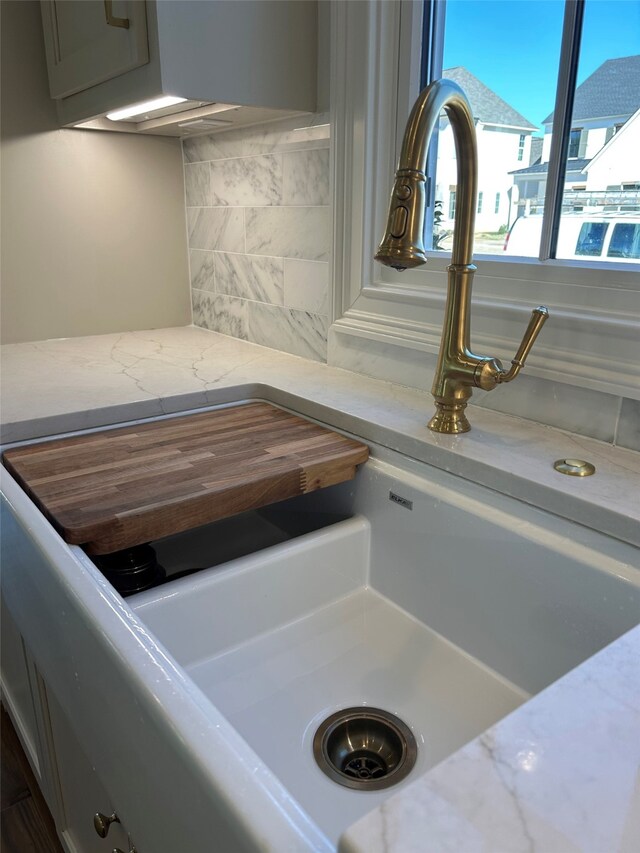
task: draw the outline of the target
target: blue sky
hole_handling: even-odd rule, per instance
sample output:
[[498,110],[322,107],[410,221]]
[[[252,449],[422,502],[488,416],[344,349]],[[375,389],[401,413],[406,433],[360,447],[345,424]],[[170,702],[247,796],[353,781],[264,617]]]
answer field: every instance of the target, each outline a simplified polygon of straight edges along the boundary
[[[538,125],[553,110],[561,38],[564,4],[563,0],[447,0],[444,68],[462,65],[534,124]],[[640,0],[587,0],[584,23],[578,80],[579,84],[607,59],[640,54]]]

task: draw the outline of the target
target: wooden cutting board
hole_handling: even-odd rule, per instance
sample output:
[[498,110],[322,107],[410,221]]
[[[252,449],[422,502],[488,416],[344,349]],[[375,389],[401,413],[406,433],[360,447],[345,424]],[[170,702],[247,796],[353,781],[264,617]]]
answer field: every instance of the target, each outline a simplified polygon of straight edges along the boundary
[[84,545],[91,554],[106,554],[354,478],[357,464],[367,461],[369,453],[367,446],[265,403],[254,403],[15,448],[3,453],[4,464],[68,543]]

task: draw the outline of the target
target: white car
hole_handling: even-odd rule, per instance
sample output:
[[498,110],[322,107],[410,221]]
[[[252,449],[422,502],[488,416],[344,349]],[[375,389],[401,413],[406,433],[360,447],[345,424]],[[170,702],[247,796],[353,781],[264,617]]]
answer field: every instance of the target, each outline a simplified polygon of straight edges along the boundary
[[[631,216],[598,214],[600,215],[566,215],[562,217],[559,232],[556,256],[560,259],[577,259],[608,260],[613,262],[632,263],[640,261],[640,216]],[[506,254],[523,257],[537,257],[539,249],[542,227],[542,215],[522,216],[517,219],[507,234],[503,248]]]

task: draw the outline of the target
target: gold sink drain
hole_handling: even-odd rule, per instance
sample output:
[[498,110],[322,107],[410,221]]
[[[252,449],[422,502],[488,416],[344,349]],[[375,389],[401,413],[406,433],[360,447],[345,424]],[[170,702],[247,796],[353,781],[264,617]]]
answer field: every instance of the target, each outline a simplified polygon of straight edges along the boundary
[[398,717],[381,709],[365,707],[353,707],[335,713],[326,719],[317,730],[313,743],[314,756],[319,766],[329,778],[341,785],[358,790],[380,790],[396,784],[407,776],[413,767],[417,757],[417,747],[415,739],[409,728]]

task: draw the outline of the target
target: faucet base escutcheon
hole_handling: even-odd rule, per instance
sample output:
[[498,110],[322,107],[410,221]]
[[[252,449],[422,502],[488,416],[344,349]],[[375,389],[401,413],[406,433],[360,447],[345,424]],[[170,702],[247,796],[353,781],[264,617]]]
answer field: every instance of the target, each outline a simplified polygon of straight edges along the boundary
[[459,402],[449,403],[435,400],[436,411],[428,424],[428,428],[435,432],[446,434],[461,434],[469,431],[471,427],[465,413],[467,402]]

